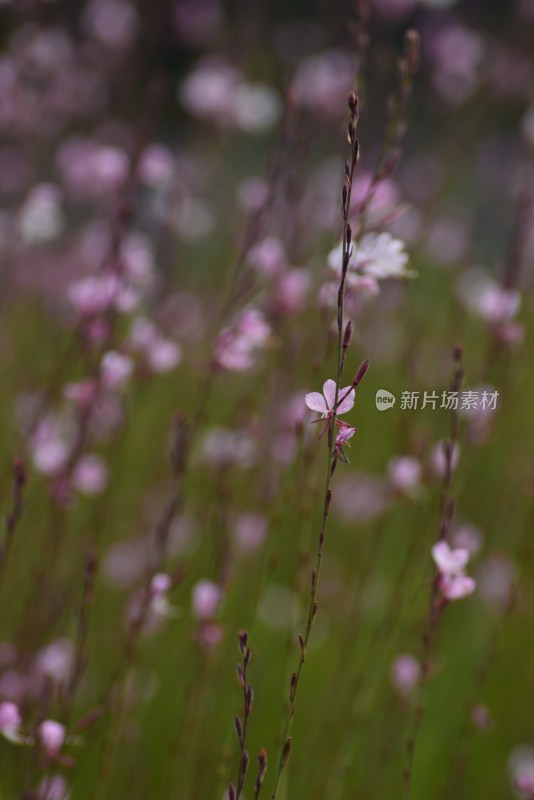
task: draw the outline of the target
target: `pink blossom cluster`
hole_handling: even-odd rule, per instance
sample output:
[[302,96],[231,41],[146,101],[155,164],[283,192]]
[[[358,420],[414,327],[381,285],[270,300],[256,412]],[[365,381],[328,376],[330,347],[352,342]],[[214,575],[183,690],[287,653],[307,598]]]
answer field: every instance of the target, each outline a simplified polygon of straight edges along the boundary
[[438,570],[438,588],[444,600],[452,601],[466,597],[473,593],[476,587],[476,581],[464,572],[470,557],[469,549],[461,548],[451,548],[445,540],[441,540],[432,547],[432,556]]
[[233,325],[220,331],[214,347],[214,361],[221,368],[234,371],[248,371],[256,365],[259,353],[267,347],[271,338],[272,331],[263,314],[258,308],[248,308],[241,313]]

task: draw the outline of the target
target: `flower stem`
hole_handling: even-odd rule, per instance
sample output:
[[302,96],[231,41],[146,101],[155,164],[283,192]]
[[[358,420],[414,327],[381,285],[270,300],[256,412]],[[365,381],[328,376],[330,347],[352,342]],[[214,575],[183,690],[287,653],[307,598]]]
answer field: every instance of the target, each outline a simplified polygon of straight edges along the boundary
[[[352,232],[349,220],[353,180],[359,156],[359,145],[356,135],[356,129],[358,114],[358,99],[352,91],[348,98],[350,117],[348,128],[348,139],[351,150],[351,159],[345,163],[345,181],[342,192],[343,238],[341,279],[338,290],[337,311],[337,344],[336,387],[334,404],[328,430],[328,446],[321,528],[315,564],[311,575],[310,598],[304,635],[299,634],[300,656],[297,668],[290,678],[289,707],[282,734],[281,747],[272,792],[271,799],[276,800],[283,771],[290,755],[292,742],[290,734],[296,708],[296,701],[306,658],[308,644],[318,608],[317,599],[327,526],[332,494],[331,489],[332,478],[337,464],[337,454],[335,450],[335,427],[338,407],[340,403],[340,384],[344,360],[343,344],[344,340],[344,304],[345,282],[351,251]],[[364,362],[353,382],[353,386],[357,385],[365,373],[368,362]]]

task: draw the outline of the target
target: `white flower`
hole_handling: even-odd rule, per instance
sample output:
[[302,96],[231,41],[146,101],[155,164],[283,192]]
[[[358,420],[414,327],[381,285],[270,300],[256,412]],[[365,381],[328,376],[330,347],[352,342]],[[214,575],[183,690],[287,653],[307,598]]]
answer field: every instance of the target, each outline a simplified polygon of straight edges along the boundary
[[[348,275],[349,286],[356,276],[363,276],[377,280],[382,280],[390,278],[404,278],[413,277],[415,273],[407,269],[408,255],[405,250],[404,242],[388,233],[384,232],[379,234],[372,233],[364,235],[359,243],[355,243],[353,253],[349,262]],[[328,255],[328,266],[339,275],[341,269],[343,248],[342,242]]]

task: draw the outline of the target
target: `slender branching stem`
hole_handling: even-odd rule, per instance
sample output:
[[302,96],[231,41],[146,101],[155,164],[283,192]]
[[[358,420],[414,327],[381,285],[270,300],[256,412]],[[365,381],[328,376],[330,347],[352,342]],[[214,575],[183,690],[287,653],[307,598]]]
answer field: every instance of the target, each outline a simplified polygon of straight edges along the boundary
[[[414,715],[412,733],[407,742],[408,761],[404,774],[404,799],[410,800],[413,780],[413,770],[416,746],[424,715],[426,690],[430,669],[431,644],[436,625],[444,606],[444,602],[439,593],[438,580],[438,573],[435,568],[430,593],[427,619],[422,637],[422,658],[419,682],[419,694]],[[451,410],[449,438],[444,442],[444,451],[445,463],[443,477],[438,528],[438,541],[446,539],[455,509],[455,503],[450,493],[451,484],[454,467],[454,457],[459,433],[459,416],[458,411],[454,406]],[[450,390],[458,396],[465,376],[462,361],[462,347],[456,346],[453,351],[454,370]]]
[[[356,129],[358,114],[358,101],[355,94],[351,92],[348,99],[350,119],[348,126],[348,139],[350,147],[350,160],[345,163],[345,181],[342,192],[343,238],[341,275],[337,300],[337,332],[336,387],[334,404],[328,426],[328,445],[321,527],[315,564],[311,574],[310,597],[304,634],[299,634],[300,654],[298,665],[290,680],[289,707],[282,734],[281,745],[271,798],[276,800],[283,771],[290,755],[292,742],[290,734],[295,713],[297,696],[306,659],[308,644],[318,608],[318,592],[328,519],[332,495],[331,484],[337,463],[337,454],[335,446],[337,410],[344,397],[340,397],[340,385],[346,349],[344,344],[348,338],[344,330],[344,307],[345,283],[351,252],[352,231],[349,221],[353,181],[359,156],[359,145],[356,135]],[[367,360],[361,367],[352,383],[349,391],[355,387],[363,377],[368,365]]]

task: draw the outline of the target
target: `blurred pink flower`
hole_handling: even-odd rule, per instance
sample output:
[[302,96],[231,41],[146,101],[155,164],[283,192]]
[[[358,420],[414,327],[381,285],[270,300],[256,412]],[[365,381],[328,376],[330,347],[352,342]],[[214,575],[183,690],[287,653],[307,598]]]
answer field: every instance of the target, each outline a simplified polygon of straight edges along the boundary
[[119,283],[117,277],[113,275],[103,275],[101,276],[89,276],[81,279],[71,285],[68,290],[68,296],[71,303],[77,312],[82,316],[92,316],[103,313],[113,306],[118,295],[119,289]]
[[152,143],[144,149],[140,158],[138,169],[140,179],[143,183],[152,188],[156,188],[163,187],[169,184],[173,179],[176,167],[176,160],[172,152],[164,145],[157,143]]
[[169,604],[167,597],[168,593],[172,587],[172,580],[170,576],[164,573],[157,573],[152,578],[150,586],[150,592],[151,596],[150,607],[155,614],[164,617],[175,618],[181,615],[181,610]]
[[69,800],[70,796],[70,791],[67,783],[64,777],[60,775],[54,775],[52,776],[48,776],[42,779],[37,788],[36,800]]
[[499,610],[506,610],[512,598],[517,577],[517,567],[508,557],[502,554],[497,554],[486,558],[479,566],[477,573],[477,580],[479,587],[480,596],[492,606]]
[[345,103],[353,78],[354,66],[352,55],[343,50],[330,50],[302,59],[297,65],[291,89],[292,95],[297,103],[319,112],[338,116]]
[[419,681],[421,672],[421,667],[419,662],[413,655],[402,653],[395,658],[392,664],[390,673],[392,683],[396,690],[403,696],[407,696],[411,694],[416,687]]
[[204,579],[197,582],[193,588],[192,593],[192,608],[193,614],[198,621],[206,621],[210,620],[216,615],[222,600],[222,591],[218,585],[209,580]]
[[215,344],[214,353],[215,362],[221,367],[231,370],[244,371],[251,369],[255,364],[257,352],[268,344],[271,336],[271,327],[266,321],[262,312],[255,308],[249,308],[242,313],[233,327],[224,329],[220,332]]
[[74,645],[69,639],[61,638],[53,642],[39,651],[36,656],[34,666],[36,673],[47,681],[56,684],[63,684],[67,682],[70,677],[74,662]]
[[374,519],[387,510],[391,502],[391,491],[388,485],[381,477],[363,473],[352,474],[338,481],[338,488],[334,495],[333,505],[337,513],[345,520],[351,524],[363,524]]
[[129,379],[133,371],[133,362],[130,357],[115,351],[110,351],[103,355],[101,366],[101,377],[103,385],[106,389],[113,390],[119,389],[123,387]]
[[447,542],[443,540],[434,545],[432,549],[432,556],[441,575],[450,576],[457,574],[463,571],[469,560],[469,551],[463,548],[451,549]]
[[469,270],[461,277],[458,287],[458,291],[460,299],[464,305],[492,325],[499,324],[511,321],[516,315],[520,307],[521,301],[520,293],[514,289],[505,289],[496,281],[488,277],[486,273],[480,269],[473,268]]
[[170,576],[164,573],[157,573],[152,577],[150,588],[151,594],[155,597],[165,597],[172,585],[172,582]]
[[86,30],[102,44],[112,49],[123,49],[131,45],[137,33],[139,22],[134,5],[124,0],[92,0],[85,8],[84,19]]
[[483,539],[481,531],[477,528],[468,524],[464,523],[455,527],[450,537],[451,542],[455,548],[464,548],[469,552],[470,556],[475,555],[481,548]]
[[529,745],[523,745],[514,749],[509,757],[508,764],[510,775],[515,792],[525,800],[534,800],[534,748]]
[[444,599],[451,601],[469,596],[476,589],[476,583],[474,579],[463,572],[469,560],[469,551],[463,548],[451,549],[447,542],[443,540],[434,545],[432,549],[432,555],[439,572],[438,586]]
[[270,277],[282,272],[286,264],[286,255],[282,244],[280,240],[273,236],[267,236],[254,244],[250,249],[247,255],[247,264],[256,270],[259,274]]
[[[269,195],[269,187],[267,182],[264,178],[253,176],[243,180],[238,186],[237,199],[239,206],[245,211],[259,211],[265,204]],[[261,241],[250,249],[247,259],[248,263],[253,264],[254,255],[251,257],[255,247],[261,246]]]
[[77,462],[73,470],[71,478],[73,486],[80,492],[87,495],[97,495],[103,492],[108,483],[108,469],[106,463],[101,457],[94,454],[85,454]]
[[65,741],[66,734],[65,727],[59,722],[52,720],[45,720],[38,726],[38,737],[47,755],[51,758],[57,757]]
[[233,431],[216,427],[207,431],[204,438],[203,447],[203,457],[215,469],[221,469],[231,465],[236,465],[245,469],[251,467],[256,463],[258,455],[256,441],[245,431]]
[[476,587],[476,583],[473,578],[461,573],[453,575],[442,575],[440,579],[439,586],[441,593],[446,600],[452,601],[466,597],[473,593]]
[[300,313],[304,309],[307,295],[311,281],[309,273],[307,270],[300,268],[294,268],[283,273],[278,277],[275,289],[273,300],[274,309],[279,312],[290,314]]
[[18,735],[22,720],[19,710],[16,704],[8,701],[0,702],[0,735],[2,735],[8,739],[15,739]]
[[207,651],[213,650],[222,640],[224,633],[222,627],[217,624],[209,622],[204,622],[198,626],[196,633],[196,637],[201,647]]
[[95,380],[90,378],[86,378],[76,383],[71,383],[64,385],[63,394],[66,399],[78,405],[81,409],[86,410],[91,407],[96,398],[97,392],[97,384]]
[[393,458],[388,462],[387,472],[389,480],[393,488],[402,493],[412,496],[417,493],[421,487],[422,467],[421,462],[415,456],[398,456]]
[[233,536],[238,546],[243,552],[247,553],[255,551],[262,545],[265,540],[267,532],[267,520],[263,515],[253,512],[247,512],[239,515],[235,521],[233,531]]
[[32,447],[32,459],[35,469],[39,472],[47,476],[54,476],[59,474],[67,464],[69,456],[69,447],[66,442],[59,437],[55,438],[51,436],[45,439],[38,440]]
[[146,351],[147,362],[150,369],[155,373],[163,373],[171,371],[179,365],[182,359],[182,350],[178,344],[169,339],[161,338],[157,338],[149,344]]

